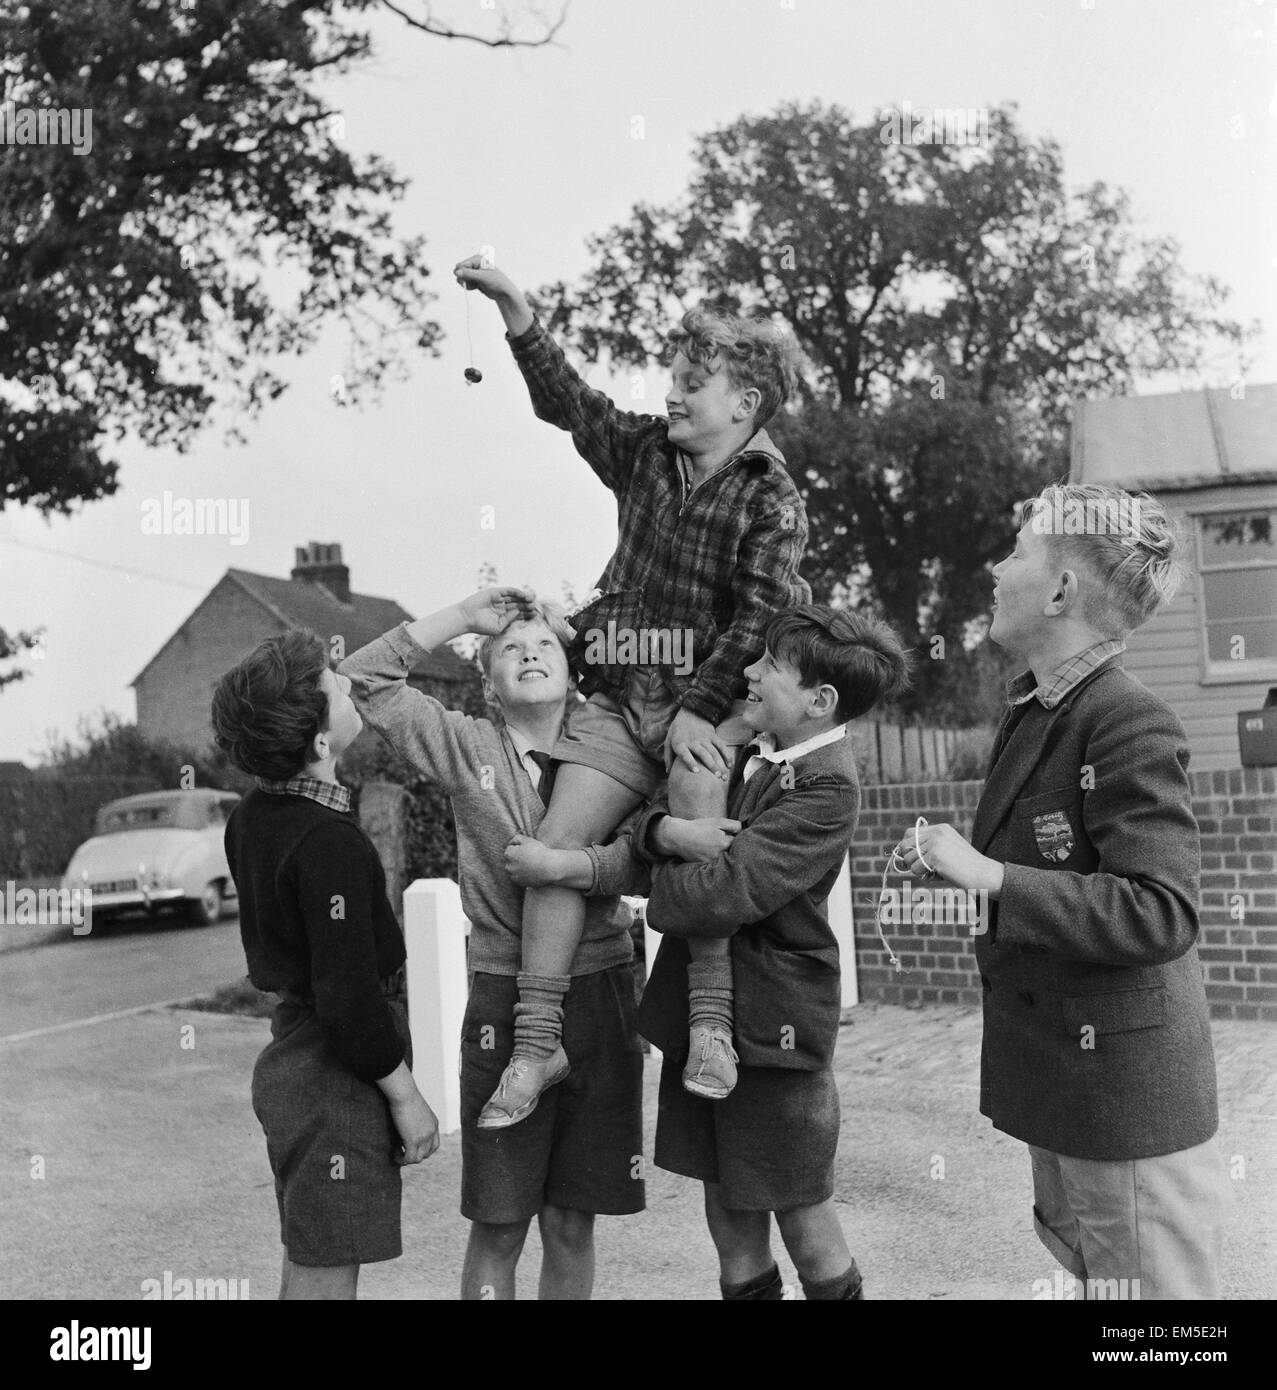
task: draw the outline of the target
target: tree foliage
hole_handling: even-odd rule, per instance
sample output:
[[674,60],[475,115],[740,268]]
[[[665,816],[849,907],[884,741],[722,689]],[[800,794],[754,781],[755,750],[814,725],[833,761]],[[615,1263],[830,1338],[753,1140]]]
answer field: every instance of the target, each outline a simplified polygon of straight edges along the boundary
[[336,3],[279,5],[267,0],[163,0],[112,5],[34,0],[0,22],[0,61],[9,100],[22,109],[50,107],[91,113],[89,149],[79,154],[64,144],[9,144],[0,153],[0,376],[11,388],[0,401],[0,445],[5,461],[3,500],[56,511],[115,490],[117,466],[103,455],[102,436],[134,433],[147,443],[184,447],[215,405],[216,392],[250,414],[284,388],[269,359],[306,348],[331,316],[347,325],[356,364],[348,389],[379,381],[400,357],[404,340],[430,350],[439,330],[428,318],[422,238],[394,239],[389,210],[404,188],[384,160],[354,158],[337,137],[337,114],[316,89],[319,76],[344,71],[369,54],[369,37],[341,23]]
[[1224,351],[1234,374],[1250,332],[1224,315],[1226,290],[1216,279],[1186,275],[1172,239],[1138,234],[1127,195],[1098,182],[1070,193],[1057,144],[1025,135],[1011,105],[990,112],[988,141],[978,147],[890,143],[882,119],[860,124],[844,109],[812,102],[741,119],[696,139],[688,192],[671,206],[634,205],[629,220],[589,239],[592,264],[579,284],[551,283],[536,293],[550,326],[589,358],[628,367],[645,365],[662,350],[664,331],[695,303],[779,314],[793,326],[809,360],[797,403],[770,425],[807,500],[813,538],[805,569],[819,597],[868,603],[926,650],[933,635],[944,636],[946,661],[924,662],[913,703],[937,717],[973,717],[972,697],[990,684],[966,650],[988,616],[989,566],[1011,547],[1013,504],[1066,472],[1069,404],[1081,395],[1123,393],[1153,372],[1174,371],[1195,386],[1211,351]]
[[[116,492],[119,472],[108,442],[127,436],[184,451],[218,405],[250,417],[285,389],[272,361],[307,350],[330,321],[344,325],[350,347],[337,398],[353,404],[405,369],[409,352],[434,352],[440,329],[430,317],[423,236],[397,237],[390,216],[406,185],[380,157],[357,158],[344,146],[342,119],[320,86],[371,57],[371,38],[359,22],[369,10],[391,10],[415,32],[502,47],[533,47],[552,42],[561,24],[503,6],[483,5],[486,34],[444,23],[420,0],[118,0],[30,0],[0,11],[0,96],[12,112],[67,113],[58,134],[77,143],[20,143],[13,131],[0,147],[0,506],[29,505],[48,515]],[[0,676],[0,688],[25,672]]]
[[158,789],[176,790],[185,785],[246,792],[252,785],[252,779],[235,767],[218,748],[188,749],[145,738],[136,725],[126,721],[114,712],[103,710],[95,719],[81,718],[74,738],[51,734],[39,759],[39,771],[62,778],[90,778],[131,777],[145,780]]
[[[18,657],[24,650],[39,654],[42,650],[42,630],[32,631],[20,631],[10,634],[0,627],[0,663]],[[30,673],[23,668],[15,666],[7,671],[0,670],[0,691],[8,684],[24,678]]]

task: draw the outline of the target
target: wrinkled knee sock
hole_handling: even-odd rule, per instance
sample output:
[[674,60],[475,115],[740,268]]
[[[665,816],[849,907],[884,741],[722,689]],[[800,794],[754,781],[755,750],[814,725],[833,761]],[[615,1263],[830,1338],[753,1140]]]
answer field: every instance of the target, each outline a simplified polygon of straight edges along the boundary
[[517,976],[519,1000],[514,1009],[514,1038],[513,1055],[544,1059],[550,1057],[561,1044],[564,1011],[563,1002],[571,981],[570,976],[543,976],[520,971]]
[[688,963],[690,1027],[712,1026],[721,1028],[730,1034],[733,1030],[733,975],[730,957],[716,957]]
[[731,1301],[779,1301],[783,1299],[783,1285],[778,1266],[774,1264],[770,1270],[746,1282],[737,1284],[729,1284],[720,1280],[720,1287],[723,1299]]
[[800,1277],[805,1297],[809,1301],[843,1301],[863,1299],[862,1278],[854,1260],[846,1272],[829,1280],[813,1281]]

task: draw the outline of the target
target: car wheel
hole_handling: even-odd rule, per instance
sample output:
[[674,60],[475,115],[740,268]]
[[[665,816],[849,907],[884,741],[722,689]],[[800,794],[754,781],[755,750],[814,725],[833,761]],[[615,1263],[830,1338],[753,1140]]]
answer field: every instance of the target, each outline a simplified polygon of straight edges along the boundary
[[206,884],[199,898],[189,900],[188,905],[189,916],[193,922],[203,925],[208,925],[218,922],[222,908],[222,898],[219,886],[215,881]]

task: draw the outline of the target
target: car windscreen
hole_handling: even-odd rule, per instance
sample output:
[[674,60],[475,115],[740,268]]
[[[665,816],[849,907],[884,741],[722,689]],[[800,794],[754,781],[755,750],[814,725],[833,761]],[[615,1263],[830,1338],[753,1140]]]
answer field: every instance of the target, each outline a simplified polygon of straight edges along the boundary
[[162,828],[203,829],[209,825],[215,803],[199,798],[169,798],[161,800],[110,804],[99,809],[96,816],[94,833],[100,835],[132,830]]

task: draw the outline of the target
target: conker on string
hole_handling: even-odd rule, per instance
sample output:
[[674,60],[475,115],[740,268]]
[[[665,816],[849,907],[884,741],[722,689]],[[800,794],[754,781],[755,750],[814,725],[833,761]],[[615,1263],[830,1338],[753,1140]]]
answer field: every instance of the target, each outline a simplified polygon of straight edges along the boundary
[[465,369],[464,376],[468,384],[479,384],[482,380],[482,372],[477,368],[470,366]]

